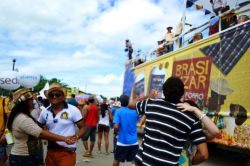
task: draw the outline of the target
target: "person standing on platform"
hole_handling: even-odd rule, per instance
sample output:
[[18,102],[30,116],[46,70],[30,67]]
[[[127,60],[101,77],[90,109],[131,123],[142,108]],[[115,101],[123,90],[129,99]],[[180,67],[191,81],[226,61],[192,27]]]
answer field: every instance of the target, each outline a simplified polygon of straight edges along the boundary
[[133,49],[132,44],[129,40],[130,39],[126,39],[125,42],[125,52],[128,52],[128,59],[131,60],[132,58]]

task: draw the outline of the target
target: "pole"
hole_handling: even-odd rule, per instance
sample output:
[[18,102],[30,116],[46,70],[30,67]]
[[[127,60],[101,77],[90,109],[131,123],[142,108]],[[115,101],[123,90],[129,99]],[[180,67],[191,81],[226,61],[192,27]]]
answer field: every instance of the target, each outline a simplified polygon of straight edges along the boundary
[[14,59],[12,60],[13,64],[13,70],[12,68],[13,72],[15,69],[15,65],[16,59]]

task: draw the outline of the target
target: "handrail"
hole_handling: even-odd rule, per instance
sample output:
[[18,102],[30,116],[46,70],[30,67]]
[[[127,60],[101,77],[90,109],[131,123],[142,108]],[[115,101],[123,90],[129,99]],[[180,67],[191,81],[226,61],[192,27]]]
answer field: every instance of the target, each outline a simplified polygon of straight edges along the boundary
[[[232,16],[232,12],[235,15],[239,15],[250,11],[250,9],[248,9],[234,13],[236,11],[246,6],[245,4],[245,6],[241,6],[234,9],[232,9],[223,13],[218,16],[220,21]],[[200,33],[204,31],[209,28],[209,26],[203,27],[206,25],[208,25],[210,21],[210,20],[196,27],[192,28],[188,31],[184,33],[177,36],[175,36],[175,42],[181,39],[181,38],[183,39],[185,35],[189,34],[196,31],[196,30],[201,28],[205,27],[196,33]],[[223,32],[228,31],[237,27],[248,22],[250,22],[250,20],[249,20],[245,22],[240,24],[237,24],[233,26],[221,31],[220,28],[218,32],[212,35],[209,35],[204,38],[205,39],[209,38],[215,35],[217,35]],[[191,38],[188,39],[182,42],[182,45],[184,45],[184,43],[188,42]],[[152,52],[150,53],[156,52],[157,49],[154,49],[146,52]],[[147,58],[149,55],[144,53],[145,55],[145,63]],[[175,51],[179,49],[184,47],[178,47],[179,48],[172,50]],[[169,44],[169,43],[165,43],[166,46],[171,44]],[[198,42],[201,40],[197,41]],[[183,46],[185,47],[187,46]],[[166,54],[168,54],[167,52]],[[156,58],[158,58],[157,56]],[[135,67],[134,65],[133,67]]]

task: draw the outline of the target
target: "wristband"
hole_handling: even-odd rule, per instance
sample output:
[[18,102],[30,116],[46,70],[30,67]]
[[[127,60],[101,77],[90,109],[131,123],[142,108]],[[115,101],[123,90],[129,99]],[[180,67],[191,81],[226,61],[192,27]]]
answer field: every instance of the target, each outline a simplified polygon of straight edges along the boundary
[[206,115],[204,112],[200,117],[199,120],[201,121]]

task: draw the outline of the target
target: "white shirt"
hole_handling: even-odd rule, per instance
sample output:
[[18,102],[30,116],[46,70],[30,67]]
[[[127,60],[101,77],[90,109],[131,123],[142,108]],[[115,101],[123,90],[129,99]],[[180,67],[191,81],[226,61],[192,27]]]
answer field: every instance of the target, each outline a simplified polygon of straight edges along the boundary
[[[75,124],[82,119],[82,115],[78,108],[75,107],[75,106],[68,104],[68,108],[65,108],[61,111],[56,114],[54,118],[52,112],[51,107],[49,107],[44,111],[42,111],[38,119],[38,122],[42,124],[47,126],[50,132],[63,136],[70,136],[75,135],[76,131],[76,126]],[[72,148],[76,148],[76,143],[71,145],[69,145],[64,142],[57,141],[56,143],[62,146]]]
[[165,40],[167,43],[168,44],[173,44],[176,39],[174,36],[174,33],[173,32],[169,33],[167,32],[165,36]]
[[225,7],[227,4],[226,0],[213,0],[213,4],[212,5],[213,9],[217,9],[221,7]]
[[103,115],[99,115],[99,124],[103,124],[104,125],[109,126],[109,115],[108,114],[109,110],[107,110],[104,117],[101,116]]

